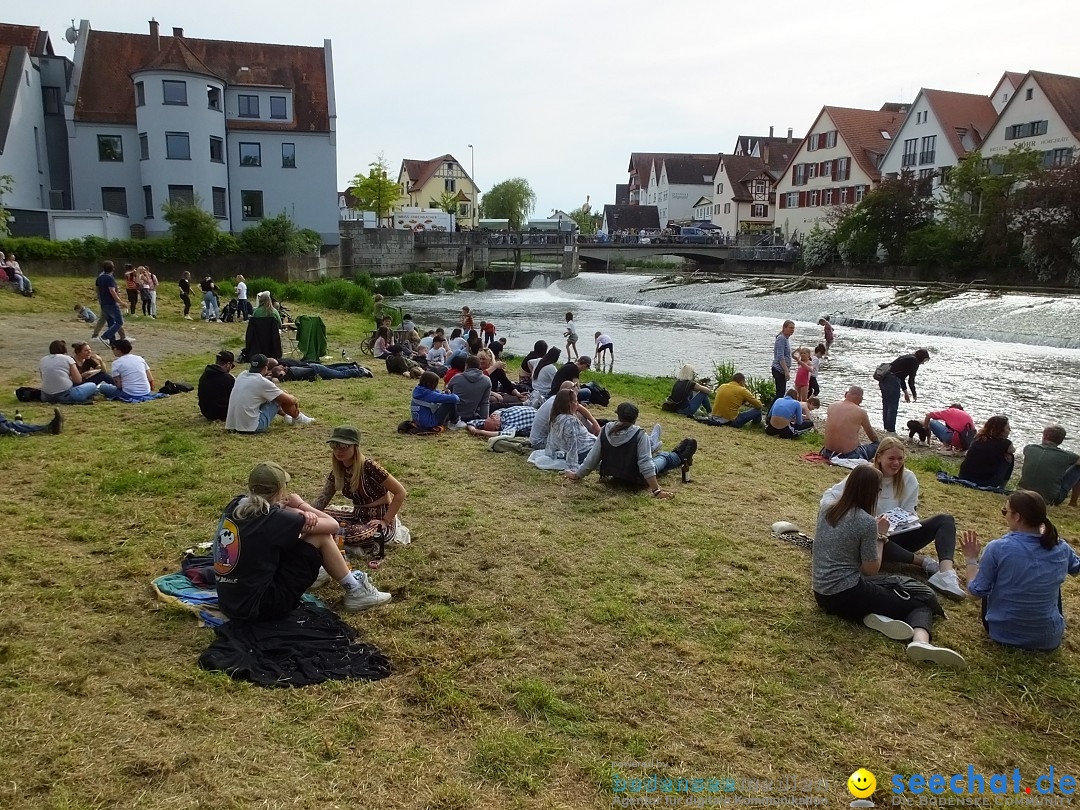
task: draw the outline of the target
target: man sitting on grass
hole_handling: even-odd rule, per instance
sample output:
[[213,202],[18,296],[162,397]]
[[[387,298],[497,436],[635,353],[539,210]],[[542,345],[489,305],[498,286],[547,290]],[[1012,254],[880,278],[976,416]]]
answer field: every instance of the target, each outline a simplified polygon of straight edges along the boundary
[[[850,386],[843,399],[830,405],[827,411],[827,419],[825,427],[824,446],[820,453],[825,458],[837,457],[847,459],[873,459],[877,450],[879,438],[871,425],[868,414],[861,406],[863,399],[863,389],[857,386]],[[870,442],[865,444],[860,444],[860,430],[865,433]]]
[[[730,381],[718,387],[715,393],[712,414],[708,420],[709,425],[739,428],[752,422],[760,425],[762,417],[761,409],[762,403],[746,388],[745,377],[742,373],[735,373]],[[739,412],[743,405],[750,405],[747,410]]]
[[251,359],[249,368],[236,378],[229,402],[225,424],[226,429],[246,434],[262,433],[267,431],[274,417],[281,414],[287,424],[312,424],[315,420],[301,412],[297,398],[280,389],[269,377],[268,358],[262,354],[256,354]]
[[235,381],[231,373],[235,363],[235,357],[231,351],[223,350],[216,355],[215,363],[207,365],[198,382],[197,395],[200,412],[208,421],[225,421],[227,417],[229,402]]

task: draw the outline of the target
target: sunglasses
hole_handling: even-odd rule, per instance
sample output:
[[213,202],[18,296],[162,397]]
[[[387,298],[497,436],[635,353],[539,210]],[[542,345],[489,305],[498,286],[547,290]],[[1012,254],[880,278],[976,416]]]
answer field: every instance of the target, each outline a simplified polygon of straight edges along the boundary
[[330,446],[332,450],[336,450],[348,448],[354,446],[348,443],[334,442],[329,442]]

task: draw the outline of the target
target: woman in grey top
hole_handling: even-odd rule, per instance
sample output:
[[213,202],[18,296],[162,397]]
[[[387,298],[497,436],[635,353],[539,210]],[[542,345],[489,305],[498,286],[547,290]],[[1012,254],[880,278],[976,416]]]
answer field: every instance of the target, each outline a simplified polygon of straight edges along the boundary
[[814,596],[819,606],[828,613],[853,621],[859,621],[895,640],[908,641],[907,654],[910,659],[961,668],[967,665],[964,658],[953,650],[930,644],[930,630],[933,614],[944,614],[931,590],[924,595],[912,592],[899,593],[895,587],[882,584],[871,579],[880,569],[883,549],[888,542],[889,521],[883,517],[873,518],[881,485],[881,471],[868,464],[857,467],[848,477],[839,499],[819,512],[812,554]]

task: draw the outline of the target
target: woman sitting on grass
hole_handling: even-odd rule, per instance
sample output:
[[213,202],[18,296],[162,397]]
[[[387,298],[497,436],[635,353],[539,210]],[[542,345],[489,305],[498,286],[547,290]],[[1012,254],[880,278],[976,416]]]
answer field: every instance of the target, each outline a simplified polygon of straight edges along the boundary
[[338,548],[335,536],[339,526],[337,521],[287,491],[290,475],[275,462],[263,462],[252,469],[248,479],[248,492],[233,499],[226,507],[220,519],[213,543],[214,566],[220,608],[230,619],[265,620],[285,617],[299,605],[304,593],[314,585],[322,568],[345,589],[344,610],[354,612],[389,601],[392,595],[376,590],[364,572],[352,573]]
[[962,656],[950,649],[933,646],[930,642],[930,628],[934,613],[943,614],[932,591],[920,592],[897,589],[868,579],[878,573],[883,557],[883,550],[891,544],[888,536],[889,522],[884,516],[876,518],[883,474],[874,466],[866,464],[855,468],[843,484],[839,498],[829,504],[823,502],[819,512],[812,550],[812,575],[815,600],[825,612],[852,621],[859,621],[895,640],[908,641],[907,654],[913,660],[958,667],[967,665]]
[[991,416],[977,433],[960,465],[959,478],[981,486],[1002,488],[1013,474],[1015,449],[1009,440],[1010,428],[1008,417],[1001,415]]
[[633,403],[625,402],[616,407],[616,421],[609,421],[600,432],[599,438],[576,471],[569,469],[563,474],[571,480],[582,480],[598,467],[602,478],[608,477],[636,486],[647,485],[655,498],[670,499],[674,494],[661,488],[656,477],[674,467],[682,467],[684,483],[689,480],[689,472],[697,446],[696,440],[688,438],[679,443],[673,451],[663,451],[652,457],[652,442],[649,435],[635,423],[640,412]]
[[709,397],[712,393],[711,389],[697,382],[695,367],[687,363],[680,370],[667,400],[663,406],[665,410],[673,411],[693,418],[698,411],[702,408],[711,413],[712,405]]
[[552,381],[558,371],[558,361],[561,355],[561,350],[556,347],[551,347],[542,358],[534,362],[531,371],[532,394],[528,403],[537,408],[549,397]]
[[521,363],[521,370],[519,374],[519,382],[531,387],[532,377],[532,369],[534,362],[545,356],[548,350],[548,344],[542,340],[534,342],[534,347],[532,351],[525,355]]
[[576,389],[572,385],[555,393],[551,408],[549,428],[544,447],[533,452],[528,459],[542,469],[551,469],[576,471],[594,446],[601,428],[586,406],[578,402]]
[[1076,576],[1080,571],[1080,557],[1058,534],[1057,530],[1047,517],[1045,500],[1035,492],[1020,489],[1009,496],[1001,512],[1009,530],[1004,536],[988,543],[979,559],[980,542],[975,531],[965,531],[962,546],[967,562],[968,592],[972,597],[981,599],[983,624],[992,640],[1001,644],[1031,650],[1052,651],[1061,644],[1065,627],[1061,601],[1061,586],[1067,575]]
[[497,360],[493,352],[487,348],[483,348],[477,354],[481,371],[490,378],[492,385],[492,403],[498,406],[506,404],[520,404],[526,400],[528,396],[524,391],[510,381],[505,370],[505,364]]
[[[958,599],[964,598],[967,594],[959,584],[954,566],[956,543],[956,529],[954,516],[940,513],[929,518],[920,518],[920,527],[893,534],[884,551],[883,561],[920,566],[929,577],[930,585],[948,595]],[[872,464],[881,474],[881,487],[877,502],[878,513],[885,513],[898,508],[916,515],[920,488],[917,477],[905,467],[906,449],[902,441],[895,437],[884,437],[878,446]],[[820,508],[824,510],[840,500],[846,484],[846,480],[827,490],[821,500]],[[938,560],[917,553],[932,541],[935,545]]]
[[[322,490],[312,503],[315,509],[323,510],[342,525],[345,546],[378,545],[378,558],[383,556],[385,543],[395,540],[397,529],[397,516],[408,494],[403,485],[380,465],[359,451],[360,432],[352,425],[341,425],[334,429],[328,442],[332,453],[331,471],[327,477]],[[353,503],[352,508],[333,508],[327,506],[338,492]],[[401,526],[403,535],[408,531]]]

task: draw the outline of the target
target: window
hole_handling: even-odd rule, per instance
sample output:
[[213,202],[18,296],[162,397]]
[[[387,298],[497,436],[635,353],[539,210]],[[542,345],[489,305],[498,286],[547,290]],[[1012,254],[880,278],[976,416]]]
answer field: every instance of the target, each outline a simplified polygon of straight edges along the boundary
[[282,168],[295,168],[296,164],[295,143],[282,143]]
[[891,140],[892,135],[887,131],[885,130],[880,130],[880,133],[883,139],[887,140]]
[[149,160],[149,142],[147,133],[139,133],[140,160]]
[[261,145],[258,143],[249,143],[241,142],[239,145],[239,158],[241,166],[248,166],[257,167],[261,166]]
[[798,203],[799,201],[799,196],[798,192],[790,192],[785,196],[787,197],[786,206],[788,208],[795,208],[799,207]]
[[795,164],[793,172],[793,185],[804,185],[806,182],[806,164]]
[[720,194],[723,193],[723,183],[718,183],[716,186],[716,193]]
[[866,186],[864,185],[860,185],[855,187],[855,202],[861,202],[864,198]]
[[144,204],[144,218],[154,218],[154,213],[152,187],[147,185],[143,186]]
[[939,169],[940,181],[940,185],[945,185],[951,172],[953,167],[942,167]]
[[444,190],[450,192],[456,192],[456,180],[453,178],[444,178]]
[[930,164],[934,163],[936,155],[936,135],[922,137],[919,159],[919,164]]
[[166,155],[167,159],[176,160],[190,160],[190,146],[188,133],[174,133],[166,132]]
[[246,95],[242,94],[238,96],[238,117],[258,118],[260,114],[259,111],[259,97],[255,95]]
[[825,144],[826,148],[832,148],[836,146],[837,140],[837,131],[833,130],[825,133]]
[[287,102],[286,97],[280,96],[270,96],[270,117],[273,119],[287,119]]
[[904,149],[902,157],[902,167],[907,167],[915,165],[917,158],[918,138],[913,138],[904,140]]
[[807,165],[807,179],[815,179],[818,175],[818,163],[812,163]]
[[263,192],[254,190],[241,190],[241,197],[242,215],[244,219],[261,219],[263,216]]
[[841,205],[847,204],[849,195],[849,189],[846,187],[839,189],[839,201]]
[[1009,96],[1010,95],[1006,92],[1002,94],[1002,103],[1004,103],[1008,101]]
[[208,85],[207,87],[208,109],[219,111],[221,110],[221,90],[216,87]]
[[850,157],[844,157],[838,159],[836,163],[836,180],[846,180],[850,178]]
[[751,217],[762,218],[767,217],[768,211],[768,206],[764,204],[753,204],[751,207]]
[[458,215],[463,218],[470,216],[469,205],[468,203],[460,203],[459,206]]
[[163,103],[167,105],[187,105],[187,87],[185,81],[171,80],[162,80],[164,102]]
[[814,190],[809,193],[809,201],[808,203],[810,207],[817,207],[820,203],[820,193],[818,190]]
[[731,204],[729,203],[725,203],[724,206],[724,213],[726,214],[730,214],[731,210]]
[[1044,120],[1013,125],[1006,128],[1005,140],[1031,137],[1046,134],[1048,122]]
[[123,157],[122,138],[118,135],[97,135],[98,147],[99,161],[106,162],[123,162]]
[[222,218],[227,218],[227,202],[226,189],[222,187],[212,187],[212,197],[213,213],[215,217]]
[[1025,96],[1025,100],[1032,100],[1033,98],[1033,88],[1027,88]]
[[1058,149],[1050,150],[1043,153],[1043,166],[1047,168],[1057,168],[1069,166],[1072,162],[1073,148],[1060,148]]
[[145,87],[143,81],[135,82],[136,107],[145,106]]
[[818,147],[818,135],[812,134],[807,137],[807,151],[815,151]]
[[824,190],[824,205],[833,205],[833,200],[834,192],[832,188]]
[[224,162],[224,142],[222,138],[211,136],[209,140],[209,148],[210,160],[213,162]]
[[194,206],[194,191],[193,186],[187,185],[170,185],[168,186],[170,204],[176,205],[178,204]]
[[834,161],[824,161],[822,167],[821,174],[823,177],[827,177],[831,178],[833,174]]
[[57,115],[62,113],[60,88],[47,86],[42,88],[43,96],[43,105],[45,114]]
[[126,217],[128,212],[126,196],[126,189],[122,187],[102,187],[101,191],[102,197],[102,206],[103,210],[122,215]]
[[765,180],[761,179],[757,179],[752,182],[752,193],[755,195],[763,195],[767,193],[767,185]]

